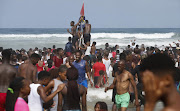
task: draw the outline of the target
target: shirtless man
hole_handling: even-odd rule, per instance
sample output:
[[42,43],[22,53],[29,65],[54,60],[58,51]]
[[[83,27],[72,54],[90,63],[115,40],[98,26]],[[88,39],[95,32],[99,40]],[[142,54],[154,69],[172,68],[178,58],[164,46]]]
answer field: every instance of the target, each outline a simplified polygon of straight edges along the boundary
[[129,92],[129,88],[130,84],[132,84],[135,92],[135,98],[136,110],[138,111],[140,110],[138,99],[138,95],[136,85],[133,77],[131,73],[126,70],[125,69],[125,62],[126,61],[122,60],[118,62],[118,70],[115,74],[115,77],[113,82],[110,86],[105,88],[105,92],[110,89],[114,89],[112,88],[116,87],[117,91],[115,98],[116,104],[116,108],[117,106],[118,111],[126,111],[129,104],[130,96],[128,90]]
[[7,50],[3,50],[2,53],[2,64],[0,66],[0,111],[4,111],[5,109],[6,91],[7,92],[9,85],[10,82],[14,79],[17,74],[17,70],[12,66],[10,64],[10,58],[11,54],[10,50],[6,49]]
[[[71,27],[71,33],[68,28],[67,31],[68,32],[73,36],[72,41],[73,46],[74,50],[76,47],[75,46],[77,41],[79,37],[77,35],[76,31],[77,27],[82,19],[80,19],[76,25],[74,21],[71,21],[70,26],[71,24],[72,29]],[[75,24],[75,25],[74,26],[74,24]]]
[[146,102],[145,104],[144,111],[153,111],[155,106],[158,101],[162,101],[164,105],[164,109],[161,110],[164,111],[179,111],[180,107],[180,96],[177,90],[175,85],[174,78],[175,71],[176,71],[174,62],[168,55],[164,54],[154,54],[150,56],[149,56],[143,60],[141,65],[140,68],[140,72],[142,79],[143,87],[144,85],[145,97]]
[[96,47],[96,42],[93,42],[91,48],[91,55],[95,55]]
[[30,83],[34,83],[36,81],[37,69],[36,65],[40,59],[40,56],[38,54],[34,53],[33,53],[30,58],[29,61],[21,65],[18,69],[19,76],[23,77],[30,81]]
[[87,44],[85,43],[90,42],[91,37],[90,32],[91,34],[91,23],[90,25],[88,20],[86,20],[86,23],[84,28],[83,31],[84,43]]

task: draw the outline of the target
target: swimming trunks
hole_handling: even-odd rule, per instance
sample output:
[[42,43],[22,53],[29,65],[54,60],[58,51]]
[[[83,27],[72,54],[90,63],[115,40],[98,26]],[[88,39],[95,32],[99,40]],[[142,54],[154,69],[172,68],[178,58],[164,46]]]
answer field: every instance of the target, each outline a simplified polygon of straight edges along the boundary
[[83,35],[84,41],[85,45],[87,42],[90,42],[91,36],[90,34],[85,34]]
[[72,44],[74,47],[79,38],[78,36],[73,36],[72,40]]
[[112,97],[112,103],[113,101],[115,105],[116,104],[115,99],[116,91],[117,93],[116,87],[113,88]]
[[87,80],[83,80],[81,83],[77,83],[79,84],[87,88],[88,88],[88,85]]
[[129,104],[130,96],[128,92],[120,95],[116,94],[115,98],[116,102],[116,106],[118,109],[122,107],[126,107],[127,108]]
[[6,97],[7,94],[5,93],[0,93],[0,111],[5,111],[5,107]]

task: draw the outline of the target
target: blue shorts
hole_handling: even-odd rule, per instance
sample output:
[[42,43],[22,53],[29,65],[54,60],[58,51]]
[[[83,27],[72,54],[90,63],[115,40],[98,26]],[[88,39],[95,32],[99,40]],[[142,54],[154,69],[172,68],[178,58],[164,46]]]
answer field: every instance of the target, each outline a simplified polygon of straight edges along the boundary
[[88,84],[87,80],[83,80],[82,82],[78,82],[78,84],[82,85],[87,88],[88,88]]

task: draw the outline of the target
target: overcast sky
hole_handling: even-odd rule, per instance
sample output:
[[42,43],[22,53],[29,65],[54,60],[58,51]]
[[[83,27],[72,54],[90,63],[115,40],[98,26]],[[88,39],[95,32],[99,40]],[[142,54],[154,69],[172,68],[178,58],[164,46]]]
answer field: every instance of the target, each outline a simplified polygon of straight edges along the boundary
[[[85,15],[86,17],[92,25],[93,28],[180,28],[180,0],[84,0],[85,3]],[[70,27],[69,25],[71,20],[77,21],[80,15],[80,11],[83,3],[83,0],[0,0],[0,28],[65,28]]]

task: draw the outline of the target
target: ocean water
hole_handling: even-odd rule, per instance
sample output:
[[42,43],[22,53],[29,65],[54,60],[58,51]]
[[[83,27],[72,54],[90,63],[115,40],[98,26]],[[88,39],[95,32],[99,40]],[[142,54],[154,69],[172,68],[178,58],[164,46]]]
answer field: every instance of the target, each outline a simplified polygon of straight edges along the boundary
[[[145,46],[156,46],[154,45],[161,46],[163,45],[168,46],[170,42],[171,43],[180,39],[180,28],[125,28],[127,29],[119,28],[93,28],[92,30],[91,37],[91,41],[96,41],[97,43],[97,47],[100,48],[104,48],[104,43],[108,43],[112,46],[116,45],[116,44],[123,48],[129,44],[131,40],[135,39],[137,44],[142,45],[140,44],[145,44]],[[49,29],[45,28],[46,29],[40,28],[15,28],[11,29],[5,28],[0,28],[0,47],[18,49],[24,48],[25,49],[33,48],[37,47],[39,48],[48,47],[48,48],[53,46],[51,45],[56,45],[56,47],[59,47],[64,48],[64,46],[67,42],[68,41],[68,37],[72,35],[67,33],[67,29],[63,28],[53,28]]]
[[[105,43],[109,43],[112,47],[113,46],[117,44],[122,48],[123,48],[129,44],[131,40],[135,39],[137,44],[142,45],[140,44],[145,44],[145,46],[156,46],[154,45],[161,46],[163,45],[168,46],[170,42],[171,43],[180,39],[180,28],[162,29],[152,29],[148,28],[144,29],[140,28],[125,29],[121,28],[105,28],[107,29],[99,28],[96,28],[92,29],[91,37],[91,41],[96,41],[97,43],[97,47],[100,48],[104,48]],[[37,47],[43,49],[41,48],[46,47],[48,48],[53,46],[51,45],[56,45],[57,49],[59,47],[64,48],[64,47],[68,40],[68,37],[72,35],[67,33],[67,29],[63,28],[57,29],[46,29],[24,28],[26,29],[21,28],[5,29],[0,28],[0,47],[18,49],[24,48],[25,49],[33,48]],[[88,111],[94,111],[94,106],[97,101],[105,101],[108,105],[109,111],[111,111],[112,105],[113,103],[111,102],[112,96],[112,90],[109,90],[109,91],[105,93],[103,88],[96,89],[89,86],[87,94],[87,103]],[[157,106],[155,111],[160,111],[158,110],[162,109],[162,104],[157,104]],[[109,79],[110,84],[112,83],[113,79],[111,76]],[[129,108],[128,111],[133,111],[136,109],[134,108]],[[141,109],[143,110],[143,106]]]

